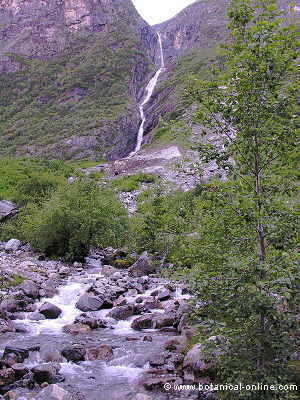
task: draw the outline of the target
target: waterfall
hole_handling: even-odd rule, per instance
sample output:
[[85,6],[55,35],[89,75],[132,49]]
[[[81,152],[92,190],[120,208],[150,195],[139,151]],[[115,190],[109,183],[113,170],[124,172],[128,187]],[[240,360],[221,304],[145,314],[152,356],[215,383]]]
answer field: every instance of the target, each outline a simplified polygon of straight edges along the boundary
[[129,154],[129,157],[131,157],[137,153],[141,148],[142,143],[144,134],[144,127],[146,119],[144,111],[144,106],[148,103],[151,98],[157,83],[158,79],[160,75],[163,71],[165,67],[163,49],[161,37],[160,33],[157,33],[160,50],[161,65],[146,87],[145,92],[146,90],[146,95],[142,102],[139,106],[139,110],[142,122],[139,128],[135,150]]

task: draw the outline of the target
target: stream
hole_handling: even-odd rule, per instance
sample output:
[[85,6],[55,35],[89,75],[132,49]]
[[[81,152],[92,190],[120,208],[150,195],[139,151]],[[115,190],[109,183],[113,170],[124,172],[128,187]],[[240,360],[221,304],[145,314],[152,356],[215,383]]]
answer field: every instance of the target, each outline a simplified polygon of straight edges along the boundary
[[[32,351],[24,363],[29,369],[46,362],[41,355],[43,349],[55,349],[60,352],[63,348],[72,344],[81,344],[86,347],[104,344],[110,346],[113,350],[113,357],[110,361],[95,360],[76,363],[65,360],[60,360],[60,373],[66,379],[59,385],[70,391],[83,394],[86,400],[97,400],[132,399],[134,395],[140,392],[145,393],[139,381],[152,368],[149,364],[149,360],[165,351],[164,346],[168,340],[180,334],[173,329],[149,329],[135,330],[131,328],[131,323],[142,315],[140,313],[121,320],[115,320],[107,315],[118,307],[103,309],[89,313],[98,318],[105,318],[112,323],[108,328],[97,329],[75,335],[64,332],[63,327],[74,322],[83,312],[76,307],[77,300],[92,287],[107,282],[112,283],[102,273],[102,267],[83,270],[71,275],[63,285],[58,288],[58,292],[53,298],[43,298],[35,304],[37,310],[43,303],[48,302],[60,308],[62,312],[58,318],[52,319],[35,320],[32,316],[32,312],[24,312],[22,318],[14,320],[14,324],[21,324],[28,333],[7,333],[0,336],[0,348],[3,352],[5,347],[24,348],[40,347],[40,351]],[[124,293],[124,303],[135,306],[141,305],[150,299],[155,299],[153,293],[166,290],[167,281],[157,278],[150,278],[149,288],[140,290],[130,289]],[[176,287],[171,294],[173,301],[183,301],[189,298],[188,294],[183,295],[181,287]],[[153,309],[148,309],[146,314],[164,315],[169,310],[155,305]],[[169,399],[168,395],[159,390],[155,395],[154,400],[162,400]],[[142,281],[148,277],[135,278],[135,282]],[[127,273],[122,271],[123,278],[128,280]],[[118,284],[122,280],[119,276]],[[159,304],[168,303],[163,301]]]

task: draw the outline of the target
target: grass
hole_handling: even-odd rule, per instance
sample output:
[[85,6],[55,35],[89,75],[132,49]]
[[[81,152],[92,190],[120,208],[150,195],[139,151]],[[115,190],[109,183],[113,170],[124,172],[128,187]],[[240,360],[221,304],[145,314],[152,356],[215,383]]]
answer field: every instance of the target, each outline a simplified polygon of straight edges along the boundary
[[148,174],[143,173],[139,173],[139,174],[121,177],[121,178],[114,179],[111,183],[112,188],[113,188],[121,192],[130,192],[139,189],[141,183],[154,183],[156,182],[158,178],[156,176]]

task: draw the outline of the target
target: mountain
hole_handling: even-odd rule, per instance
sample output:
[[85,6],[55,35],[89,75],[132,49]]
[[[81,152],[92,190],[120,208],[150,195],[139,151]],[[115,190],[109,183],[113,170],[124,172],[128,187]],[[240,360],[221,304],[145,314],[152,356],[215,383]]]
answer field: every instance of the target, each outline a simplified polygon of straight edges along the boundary
[[142,91],[155,67],[155,62],[159,56],[156,33],[139,15],[130,0],[3,0],[0,7],[0,154],[33,155],[61,158],[84,158],[88,157],[114,159],[127,155],[134,147],[140,120],[137,104],[142,94]]
[[[157,32],[161,35],[162,44],[166,67],[160,76],[152,96],[145,106],[144,143],[167,143],[181,136],[171,134],[169,129],[162,127],[161,121],[183,120],[187,114],[191,121],[191,99],[185,95],[190,75],[205,76],[207,68],[217,57],[217,46],[227,38],[227,6],[231,0],[198,0],[170,20],[151,28],[141,17],[130,0],[1,0],[0,5],[0,155],[33,156],[68,159],[117,160],[131,153],[135,146],[141,120],[139,105],[144,97],[147,85],[160,65],[161,60]],[[280,5],[285,8],[289,0],[280,0]]]

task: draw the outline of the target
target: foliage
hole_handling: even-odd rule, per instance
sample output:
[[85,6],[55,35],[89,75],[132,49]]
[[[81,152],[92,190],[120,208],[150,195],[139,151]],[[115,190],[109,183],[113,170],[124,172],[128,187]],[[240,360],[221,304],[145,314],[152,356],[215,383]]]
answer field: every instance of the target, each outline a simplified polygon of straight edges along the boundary
[[[200,104],[198,118],[219,135],[219,143],[209,143],[200,149],[205,162],[215,158],[219,167],[231,174],[231,182],[217,201],[223,202],[222,212],[212,203],[212,211],[206,210],[204,226],[209,226],[213,233],[222,232],[217,241],[206,231],[209,246],[198,247],[200,262],[196,263],[195,276],[192,282],[205,304],[203,313],[210,317],[204,330],[227,338],[219,364],[219,379],[248,383],[265,382],[270,384],[285,383],[290,381],[287,365],[296,341],[292,336],[297,308],[295,296],[299,287],[299,271],[295,263],[295,215],[292,210],[291,200],[294,196],[295,168],[296,87],[295,80],[297,45],[294,25],[284,25],[274,0],[262,1],[232,0],[229,10],[230,27],[232,42],[224,49],[225,69],[216,72],[210,81],[196,83],[191,90],[194,97]],[[290,392],[243,392],[234,396],[245,399],[295,399],[297,394]],[[231,393],[222,393],[222,399],[233,398]],[[229,246],[224,240],[235,240]],[[209,259],[202,252],[208,250]]]
[[[0,155],[27,154],[29,142],[31,153],[35,151],[46,156],[57,157],[57,151],[66,159],[74,158],[75,154],[65,144],[67,139],[86,136],[88,140],[92,137],[96,143],[92,150],[98,157],[105,156],[104,152],[112,147],[119,132],[119,118],[123,115],[133,115],[136,110],[136,102],[131,88],[132,72],[141,59],[145,64],[145,54],[141,54],[139,36],[125,18],[119,20],[116,28],[98,32],[80,31],[69,37],[68,45],[56,56],[48,60],[32,59],[12,54],[8,56],[20,65],[20,71],[0,75]],[[59,148],[52,145],[60,143]],[[135,89],[139,90],[140,81]],[[78,153],[83,151],[79,148]]]
[[60,186],[66,183],[66,178],[75,172],[75,168],[59,160],[47,160],[24,158],[2,158],[0,161],[0,199],[10,200],[17,203],[18,206],[23,206],[30,202],[36,203],[40,203]]
[[30,242],[33,247],[49,256],[63,257],[67,260],[81,260],[88,252],[92,245],[105,246],[111,245],[118,247],[122,245],[125,239],[125,234],[128,230],[127,213],[111,191],[105,190],[88,181],[80,180],[70,185],[59,188],[51,197],[40,205],[30,204],[27,208],[23,209],[15,225],[16,236],[26,242]]
[[114,179],[111,184],[111,187],[117,189],[118,191],[125,192],[130,192],[139,189],[140,184],[143,183],[153,183],[157,181],[157,177],[153,175],[144,173],[139,173],[135,175],[126,176],[119,178]]

